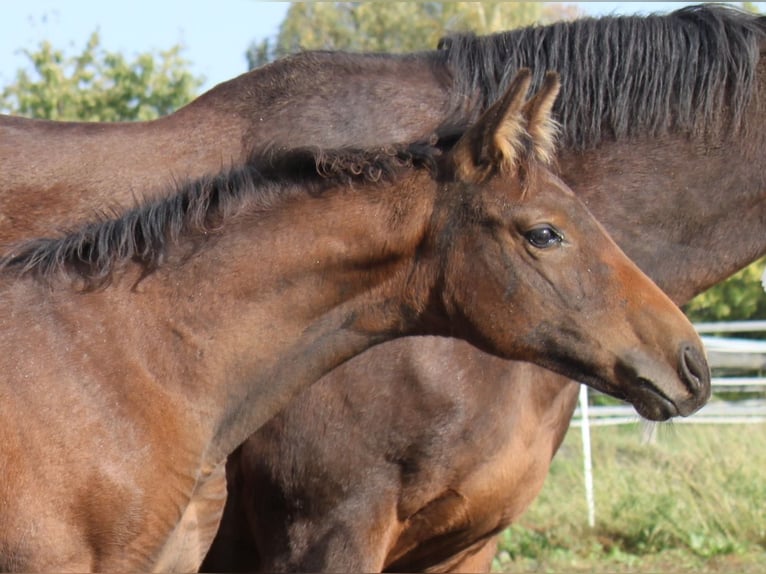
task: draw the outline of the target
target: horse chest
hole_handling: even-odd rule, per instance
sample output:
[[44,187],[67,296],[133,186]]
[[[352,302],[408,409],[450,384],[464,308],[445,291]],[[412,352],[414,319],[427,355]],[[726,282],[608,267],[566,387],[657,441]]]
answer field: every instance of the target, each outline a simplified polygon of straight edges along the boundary
[[197,571],[217,532],[226,499],[225,463],[220,463],[207,478],[199,482],[176,526],[161,547],[152,567],[152,571],[158,572],[167,571],[182,571],[186,572]]

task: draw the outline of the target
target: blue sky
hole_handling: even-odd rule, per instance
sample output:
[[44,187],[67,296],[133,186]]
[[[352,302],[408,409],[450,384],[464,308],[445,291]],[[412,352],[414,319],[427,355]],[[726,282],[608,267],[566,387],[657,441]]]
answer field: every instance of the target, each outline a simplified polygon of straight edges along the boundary
[[[192,72],[206,78],[203,90],[246,71],[245,51],[251,42],[275,35],[289,3],[246,0],[130,0],[123,2],[84,0],[0,0],[2,7],[0,22],[0,87],[13,81],[17,69],[27,66],[22,50],[34,51],[44,39],[69,54],[81,53],[87,39],[94,30],[99,30],[103,47],[110,51],[121,51],[129,58],[140,52],[165,49],[179,43],[185,47],[183,54],[192,64]],[[588,14],[599,15],[609,13],[629,14],[668,11],[693,2],[571,2],[580,5]]]

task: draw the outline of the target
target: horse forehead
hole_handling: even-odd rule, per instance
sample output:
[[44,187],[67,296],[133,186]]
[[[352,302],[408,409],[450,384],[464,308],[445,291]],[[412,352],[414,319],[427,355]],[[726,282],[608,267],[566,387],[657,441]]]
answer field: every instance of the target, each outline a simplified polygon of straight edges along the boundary
[[506,185],[502,198],[505,204],[517,205],[522,208],[539,208],[557,212],[568,212],[579,209],[582,204],[574,193],[563,181],[553,174],[543,173],[534,176],[523,184],[512,184]]
[[517,174],[510,178],[499,178],[499,185],[506,190],[506,193],[511,190],[519,190],[521,195],[520,199],[529,199],[533,200],[537,197],[552,196],[559,197],[576,198],[574,191],[558,176],[547,168],[541,166],[529,167],[533,174],[523,185]]
[[525,197],[527,204],[531,207],[536,207],[548,211],[552,214],[559,214],[563,217],[581,219],[589,219],[589,213],[585,205],[571,189],[557,176],[550,174],[538,180],[536,185],[528,191]]
[[503,211],[510,209],[515,211],[519,209],[525,212],[529,210],[541,210],[552,215],[558,214],[565,218],[579,215],[581,211],[586,211],[586,207],[563,181],[555,175],[547,171],[536,175],[524,184],[517,178],[509,178],[499,177],[481,188],[478,193],[474,186],[471,192],[477,200],[482,202],[492,211],[496,209]]
[[538,188],[552,195],[561,196],[573,199],[577,198],[574,191],[562,180],[552,172],[546,170],[539,174],[538,184]]

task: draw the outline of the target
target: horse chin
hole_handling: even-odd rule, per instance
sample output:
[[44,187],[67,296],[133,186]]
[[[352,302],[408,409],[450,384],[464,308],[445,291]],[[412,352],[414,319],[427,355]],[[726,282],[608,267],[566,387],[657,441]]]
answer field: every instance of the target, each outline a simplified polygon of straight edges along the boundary
[[669,398],[655,385],[648,379],[638,378],[638,384],[640,385],[636,394],[628,399],[640,416],[651,421],[661,422],[682,414],[675,402]]
[[628,383],[630,390],[626,392],[625,387],[617,387],[603,379],[591,377],[580,378],[582,383],[607,394],[617,399],[630,403],[641,417],[651,421],[660,422],[665,421],[675,416],[684,415],[679,409],[675,402],[665,395],[651,380],[640,377],[634,378]]
[[709,371],[704,358],[697,354],[693,345],[685,344],[679,348],[679,365],[676,371],[670,365],[652,359],[650,355],[638,349],[633,349],[620,355],[614,370],[614,374],[622,393],[622,398],[632,404],[640,416],[653,421],[663,421],[676,416],[689,416],[698,410],[705,402],[707,398],[706,390],[709,386]]

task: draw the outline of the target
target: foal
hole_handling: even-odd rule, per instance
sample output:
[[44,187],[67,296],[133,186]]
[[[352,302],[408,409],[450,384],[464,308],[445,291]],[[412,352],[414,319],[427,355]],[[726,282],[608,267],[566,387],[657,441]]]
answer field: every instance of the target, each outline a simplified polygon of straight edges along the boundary
[[[205,566],[212,571],[237,569],[267,571],[362,570],[452,572],[490,571],[498,533],[519,518],[542,487],[551,461],[567,429],[577,402],[579,384],[533,365],[493,358],[456,339],[417,337],[385,343],[342,365],[290,404],[230,457],[227,510]],[[742,233],[742,229],[763,230],[766,218],[766,132],[757,128],[766,120],[766,20],[725,6],[705,4],[664,16],[591,18],[485,36],[461,35],[444,43],[453,82],[449,90],[455,98],[477,93],[484,102],[492,102],[519,65],[560,70],[565,88],[555,108],[563,125],[560,176],[570,185],[623,249],[679,304],[766,252],[766,233]],[[338,54],[303,54],[293,58],[305,69],[327,68],[344,60]],[[393,521],[403,525],[396,541],[378,540],[381,524]],[[368,75],[358,70],[354,94],[371,100]],[[381,137],[407,128],[393,113],[390,121],[376,128]],[[415,110],[406,93],[375,106]],[[428,75],[400,71],[400,85],[423,81]],[[324,108],[349,106],[337,92]],[[382,553],[386,556],[378,562],[363,562]],[[385,74],[377,74],[375,83],[386,84]]]
[[553,150],[550,110],[558,90],[557,76],[549,75],[537,96],[524,103],[531,73],[520,72],[504,96],[446,152],[426,143],[381,150],[313,153],[297,150],[189,185],[176,194],[59,239],[38,240],[17,247],[0,262],[0,416],[4,424],[0,434],[0,570],[196,570],[216,530],[225,494],[223,467],[227,455],[304,388],[343,361],[380,342],[408,334],[457,335],[498,356],[533,361],[633,401],[644,414],[657,418],[696,411],[710,395],[701,342],[678,308],[627,259],[572,193],[547,168]]

